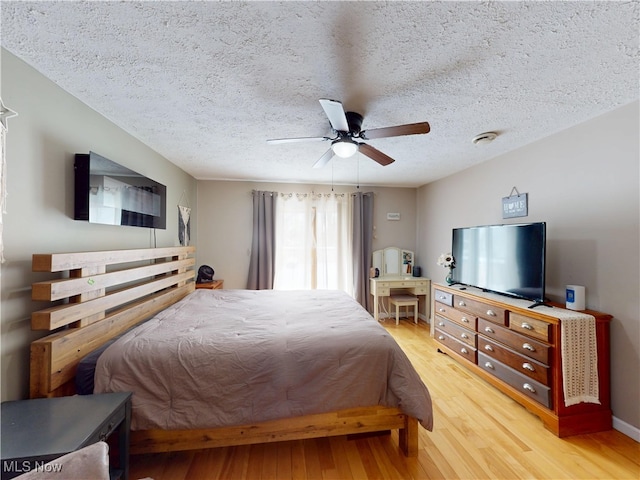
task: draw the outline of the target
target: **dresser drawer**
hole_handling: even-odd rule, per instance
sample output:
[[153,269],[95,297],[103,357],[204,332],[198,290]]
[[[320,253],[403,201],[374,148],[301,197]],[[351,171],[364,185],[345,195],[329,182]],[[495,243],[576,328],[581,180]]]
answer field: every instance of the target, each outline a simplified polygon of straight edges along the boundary
[[443,316],[467,328],[474,330],[476,329],[476,317],[468,313],[437,302],[435,304],[435,311],[436,315]]
[[519,354],[499,344],[481,336],[478,336],[477,343],[478,350],[523,374],[547,386],[550,386],[550,370],[548,366],[525,356]]
[[540,362],[547,365],[549,364],[549,356],[550,346],[508,329],[497,325],[479,317],[477,331],[480,334],[495,340],[500,343],[515,351]]
[[428,288],[425,286],[418,286],[414,288],[412,288],[412,290],[414,295],[426,295],[428,292]]
[[476,332],[464,328],[456,323],[444,318],[445,317],[436,316],[436,325],[439,330],[446,333],[460,341],[474,348],[476,347]]
[[520,333],[548,342],[550,341],[551,324],[542,320],[531,318],[517,313],[509,312],[509,328]]
[[445,305],[452,306],[453,304],[453,294],[448,292],[445,292],[441,290],[435,289],[435,298],[434,296],[435,301],[436,301]]
[[478,352],[478,366],[510,385],[522,393],[535,400],[548,408],[551,408],[551,389],[548,387],[524,375],[494,359],[486,355],[482,352]]
[[496,306],[486,304],[481,302],[457,295],[455,295],[453,305],[457,309],[463,310],[477,316],[502,325],[506,325],[506,309]]
[[412,288],[421,286],[426,288],[426,281],[418,281],[418,282],[410,280],[394,280],[385,282],[390,288]]
[[435,333],[435,337],[437,341],[446,346],[455,352],[462,357],[468,360],[473,363],[476,363],[476,356],[477,350],[473,347],[456,339],[444,332],[440,330],[436,326]]

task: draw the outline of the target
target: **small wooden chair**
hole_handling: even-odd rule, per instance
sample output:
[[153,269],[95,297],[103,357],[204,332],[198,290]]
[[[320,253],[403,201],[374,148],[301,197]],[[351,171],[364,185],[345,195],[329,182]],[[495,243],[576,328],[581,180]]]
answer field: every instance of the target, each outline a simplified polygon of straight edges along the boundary
[[404,294],[402,295],[391,295],[389,298],[389,304],[395,306],[396,325],[399,325],[399,307],[405,306],[403,307],[413,306],[414,310],[414,322],[418,325],[418,297],[413,295]]

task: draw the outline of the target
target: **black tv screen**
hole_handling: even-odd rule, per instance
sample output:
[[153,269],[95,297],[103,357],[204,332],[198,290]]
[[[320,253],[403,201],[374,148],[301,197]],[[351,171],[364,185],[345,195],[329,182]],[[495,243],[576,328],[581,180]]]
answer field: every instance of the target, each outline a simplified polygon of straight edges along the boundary
[[452,253],[456,264],[453,270],[453,282],[476,287],[488,291],[544,303],[545,292],[546,223],[537,223],[482,226],[453,229]]
[[74,219],[104,224],[166,229],[166,186],[129,169],[91,151],[89,154],[75,154],[75,194]]

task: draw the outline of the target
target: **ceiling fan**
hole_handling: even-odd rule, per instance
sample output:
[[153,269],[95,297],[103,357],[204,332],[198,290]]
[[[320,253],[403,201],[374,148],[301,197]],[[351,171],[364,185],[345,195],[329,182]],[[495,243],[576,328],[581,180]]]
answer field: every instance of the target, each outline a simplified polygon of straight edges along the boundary
[[323,167],[336,155],[346,159],[359,151],[384,167],[395,161],[395,160],[377,149],[358,140],[366,140],[389,137],[429,133],[430,127],[428,122],[424,122],[379,128],[370,130],[361,130],[363,120],[363,116],[355,112],[345,111],[340,101],[327,99],[319,99],[320,103],[328,118],[332,129],[332,136],[272,139],[266,141],[270,144],[275,144],[314,141],[331,141],[331,147],[312,167],[317,168]]

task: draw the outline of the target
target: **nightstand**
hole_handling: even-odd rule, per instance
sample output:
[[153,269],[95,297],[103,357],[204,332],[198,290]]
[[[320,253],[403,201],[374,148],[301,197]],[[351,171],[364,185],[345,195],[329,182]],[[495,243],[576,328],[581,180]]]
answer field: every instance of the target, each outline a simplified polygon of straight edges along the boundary
[[196,283],[195,288],[198,289],[223,289],[223,284],[224,280],[219,279],[221,280],[213,280],[212,282],[202,283]]
[[128,480],[129,466],[129,436],[131,412],[131,392],[89,395],[78,395],[66,397],[35,399],[3,402],[1,406],[1,445],[2,479],[10,479],[71,452],[99,441],[107,441],[113,432],[117,432],[117,443],[110,447],[111,479]]

